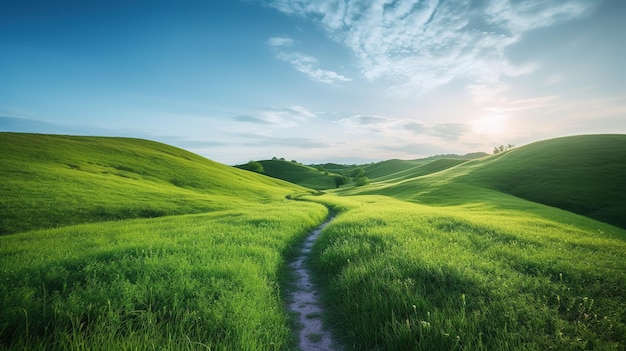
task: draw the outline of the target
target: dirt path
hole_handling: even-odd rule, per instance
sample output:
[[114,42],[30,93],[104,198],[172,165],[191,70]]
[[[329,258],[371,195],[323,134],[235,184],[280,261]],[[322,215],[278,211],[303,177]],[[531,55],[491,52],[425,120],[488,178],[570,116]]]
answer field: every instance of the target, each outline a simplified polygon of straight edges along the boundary
[[294,290],[290,292],[291,302],[288,307],[290,311],[295,312],[299,314],[299,348],[303,351],[326,350],[340,350],[333,341],[329,331],[323,329],[321,317],[322,308],[318,301],[318,291],[311,281],[310,272],[305,263],[311,251],[311,247],[325,226],[334,218],[332,216],[321,225],[309,234],[303,244],[299,254],[289,265],[296,278],[296,284]]

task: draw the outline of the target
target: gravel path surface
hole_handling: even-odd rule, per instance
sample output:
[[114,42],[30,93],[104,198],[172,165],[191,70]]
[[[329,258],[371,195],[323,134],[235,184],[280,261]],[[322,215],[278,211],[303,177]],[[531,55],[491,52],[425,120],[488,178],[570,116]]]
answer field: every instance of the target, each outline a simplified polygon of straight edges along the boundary
[[289,264],[290,269],[294,272],[296,279],[296,283],[295,290],[290,292],[291,302],[288,309],[299,314],[300,331],[299,332],[299,348],[303,351],[328,350],[340,350],[333,341],[330,332],[323,328],[321,316],[322,308],[318,301],[318,292],[315,286],[311,281],[310,272],[305,263],[311,251],[311,247],[325,226],[332,221],[333,217],[329,217],[322,225],[311,232],[304,242],[299,254],[294,261]]

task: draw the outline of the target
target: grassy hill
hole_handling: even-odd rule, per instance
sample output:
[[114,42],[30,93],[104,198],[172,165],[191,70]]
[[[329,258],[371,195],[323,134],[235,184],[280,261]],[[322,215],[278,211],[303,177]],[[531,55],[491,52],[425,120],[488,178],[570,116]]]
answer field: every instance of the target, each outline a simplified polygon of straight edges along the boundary
[[[257,161],[263,168],[262,174],[313,189],[324,190],[336,188],[334,177],[338,175],[347,175],[356,168],[363,168],[365,176],[371,179],[375,178],[379,181],[387,179],[396,181],[402,177],[409,178],[434,172],[462,163],[468,160],[486,156],[484,153],[472,153],[465,155],[441,155],[415,160],[405,160],[393,159],[365,165],[344,165],[333,163],[329,163],[317,165],[304,165],[297,162],[273,159]],[[249,164],[235,166],[242,169],[249,169]],[[427,167],[419,168],[428,165]]]
[[486,197],[497,196],[499,191],[536,202],[557,207],[626,228],[626,219],[623,215],[626,204],[626,196],[622,185],[626,175],[626,135],[587,135],[560,138],[538,142],[485,158],[463,162],[457,165],[449,164],[438,172],[429,172],[425,175],[419,174],[420,166],[410,170],[417,171],[413,175],[400,173],[383,178],[367,187],[347,190],[345,194],[381,194],[417,202],[445,205],[450,205],[480,201],[479,193]]
[[0,241],[0,349],[15,350],[33,349],[148,350],[195,350],[199,349],[262,350],[290,349],[293,345],[289,316],[285,310],[280,284],[286,280],[284,262],[298,241],[327,216],[328,210],[319,204],[287,200],[285,195],[313,191],[280,180],[222,165],[183,150],[155,142],[134,139],[0,133],[0,218],[4,234]]
[[377,178],[404,171],[426,163],[425,161],[419,160],[406,160],[392,159],[368,165],[361,167],[365,170],[365,175],[371,179],[373,178]]
[[433,156],[425,158],[413,160],[401,160],[395,159],[383,161],[369,165],[362,166],[365,171],[365,175],[371,179],[378,178],[395,179],[393,178],[405,177],[414,171],[412,170],[424,165],[430,164],[429,168],[424,168],[418,171],[414,176],[428,174],[434,171],[438,171],[469,160],[485,157],[488,154],[479,152],[480,153],[471,153],[464,155],[456,155],[454,154]]
[[[622,225],[626,206],[622,184],[625,177],[624,135],[593,135],[546,140],[493,156],[457,163],[439,160],[375,179],[367,186],[341,188],[324,196],[308,198],[339,210],[341,214],[324,231],[313,248],[313,263],[318,280],[325,283],[321,297],[330,310],[328,320],[348,349],[405,350],[623,350],[626,344],[626,261],[626,231],[613,225]],[[429,167],[428,172],[420,173],[421,167]]]
[[435,173],[458,165],[468,161],[467,160],[459,159],[447,159],[443,158],[441,159],[436,159],[432,161],[427,161],[421,162],[417,165],[394,173],[386,174],[373,179],[378,182],[387,181],[393,183],[404,180]]
[[553,139],[534,143],[494,157],[494,161],[476,168],[459,180],[475,183],[529,200],[557,207],[626,228],[626,192],[624,186],[626,179],[626,135],[586,135]]
[[262,165],[264,170],[263,174],[275,178],[287,181],[307,188],[319,190],[334,188],[336,187],[334,180],[334,174],[326,171],[321,171],[313,167],[293,162],[281,160],[263,160],[258,162]]
[[207,212],[222,209],[237,203],[247,203],[251,201],[268,202],[283,198],[289,193],[307,191],[297,185],[222,165],[181,149],[150,141],[124,138],[85,137],[29,134],[0,133],[0,178],[0,235],[35,229],[50,228],[73,224],[143,217],[155,217],[178,214]]
[[[624,135],[581,136],[547,140],[492,156],[471,160],[440,158],[406,162],[394,160],[370,167],[371,184],[359,187],[350,184],[321,196],[303,196],[301,201],[286,200],[286,194],[311,194],[315,191],[288,182],[222,165],[174,147],[144,140],[0,133],[0,223],[4,234],[0,238],[0,349],[159,349],[294,350],[289,314],[284,310],[285,262],[300,239],[326,217],[330,209],[339,213],[312,248],[311,262],[327,309],[326,320],[347,350],[586,350],[623,350],[626,343],[626,261],[626,230],[568,211],[573,211],[617,225],[626,206],[621,186],[624,176]],[[281,161],[268,167],[306,182],[323,173],[295,163]]]

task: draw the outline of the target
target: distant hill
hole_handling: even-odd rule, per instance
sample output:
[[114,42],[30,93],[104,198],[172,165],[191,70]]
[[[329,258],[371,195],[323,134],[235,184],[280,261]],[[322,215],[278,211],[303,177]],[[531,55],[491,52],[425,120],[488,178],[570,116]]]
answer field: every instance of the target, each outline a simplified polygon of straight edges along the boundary
[[346,165],[334,163],[324,163],[326,164],[321,164],[317,165],[313,164],[312,167],[316,168],[320,167],[330,172],[337,173],[341,173],[350,169],[354,167],[354,165],[350,166],[351,165]]
[[564,209],[626,228],[626,135],[585,135],[560,138],[537,142],[494,156],[492,162],[486,162],[484,166],[475,168],[472,172],[461,178],[529,200]]
[[246,204],[266,202],[284,198],[287,194],[308,190],[294,184],[217,163],[187,151],[160,143],[140,139],[7,133],[0,134],[0,235],[35,229],[48,228],[80,223],[143,217],[154,217],[174,214],[197,213],[223,208],[225,202]]
[[[312,189],[321,190],[335,188],[334,173],[327,171],[321,171],[313,167],[290,161],[280,160],[262,160],[257,162],[263,166],[263,174],[275,178],[283,180]],[[244,169],[246,165],[237,165],[236,167]]]
[[[349,190],[346,194],[381,194],[412,201],[441,204],[457,204],[470,202],[473,191],[478,193],[480,189],[489,189],[508,194],[532,201],[563,209],[622,227],[626,229],[626,192],[624,188],[626,174],[626,135],[583,135],[541,141],[484,158],[462,162],[456,165],[450,164],[439,171],[420,174],[420,169],[430,164],[419,166],[381,178],[367,187]],[[481,201],[478,196],[473,201]]]
[[[263,168],[262,174],[306,187],[311,189],[324,190],[336,188],[335,177],[339,175],[347,175],[356,168],[362,168],[365,172],[365,176],[371,179],[387,177],[394,178],[400,176],[400,172],[410,172],[411,169],[442,159],[449,160],[432,164],[430,169],[424,168],[416,172],[425,174],[448,167],[468,160],[486,156],[486,153],[473,153],[464,155],[439,155],[417,160],[401,160],[395,159],[361,165],[348,165],[332,163],[304,165],[297,162],[280,159],[250,161],[260,163]],[[235,165],[235,167],[242,169],[249,169],[249,164]],[[409,173],[415,175],[416,173]]]
[[[420,159],[410,160],[391,159],[368,165],[361,166],[365,171],[365,175],[371,179],[391,176],[403,172],[407,172],[411,169],[423,166],[434,161],[441,160],[450,160],[444,162],[438,163],[440,167],[445,164],[454,165],[461,163],[465,161],[479,158],[487,156],[488,154],[481,152],[469,153],[464,155],[450,154],[432,156]],[[422,174],[431,173],[429,172],[425,172]]]
[[406,160],[392,159],[383,161],[369,165],[363,166],[366,176],[370,178],[377,178],[393,174],[400,172],[422,165],[428,161],[420,160]]
[[[458,165],[467,162],[468,160],[458,158],[454,159],[438,158],[431,161],[415,161],[417,165],[397,172],[384,175],[374,178],[375,181],[391,181],[396,182],[401,180],[405,180],[438,172]],[[385,174],[384,171],[378,174]]]

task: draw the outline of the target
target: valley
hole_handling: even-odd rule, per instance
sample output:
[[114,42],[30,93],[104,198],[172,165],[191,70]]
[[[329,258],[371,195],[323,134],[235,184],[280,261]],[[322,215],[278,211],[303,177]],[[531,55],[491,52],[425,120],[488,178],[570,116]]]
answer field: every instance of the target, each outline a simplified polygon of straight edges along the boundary
[[139,139],[0,133],[0,335],[0,349],[281,350],[298,349],[298,315],[288,312],[289,290],[297,282],[288,264],[299,257],[302,243],[332,212],[337,217],[319,233],[304,263],[318,289],[321,312],[315,315],[343,350],[587,350],[623,350],[626,344],[626,222],[626,194],[624,190],[626,135],[586,135],[545,140],[493,155],[442,156],[418,160],[391,160],[365,165],[306,165],[280,159],[261,161],[262,173],[223,165],[175,147]]

